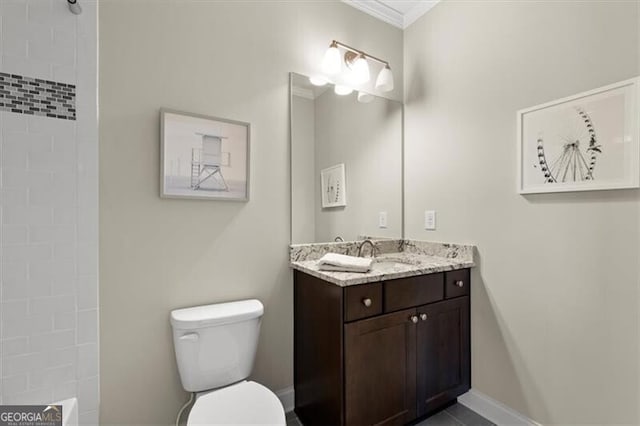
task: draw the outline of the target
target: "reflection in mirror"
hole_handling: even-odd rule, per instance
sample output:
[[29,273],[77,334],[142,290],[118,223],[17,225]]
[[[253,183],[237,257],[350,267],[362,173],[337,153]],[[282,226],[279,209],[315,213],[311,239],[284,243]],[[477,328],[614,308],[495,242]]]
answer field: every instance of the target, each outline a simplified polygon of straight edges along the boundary
[[313,86],[307,76],[291,73],[291,118],[292,244],[335,241],[338,237],[347,241],[360,239],[365,236],[377,238],[402,238],[402,104],[396,101],[356,92],[346,95],[338,95],[331,84]]

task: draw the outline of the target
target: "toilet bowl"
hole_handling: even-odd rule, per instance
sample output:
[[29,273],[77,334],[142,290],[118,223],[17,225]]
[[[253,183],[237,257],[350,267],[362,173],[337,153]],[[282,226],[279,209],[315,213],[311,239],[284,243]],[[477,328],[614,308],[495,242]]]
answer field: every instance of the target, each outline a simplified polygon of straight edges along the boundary
[[265,309],[261,302],[255,299],[172,310],[170,319],[173,330],[174,346],[179,373],[183,388],[188,391],[196,393],[196,400],[188,414],[187,425],[247,425],[251,424],[274,425],[286,425],[285,414],[281,403],[274,393],[261,384],[246,380],[251,372],[257,347],[261,318]]

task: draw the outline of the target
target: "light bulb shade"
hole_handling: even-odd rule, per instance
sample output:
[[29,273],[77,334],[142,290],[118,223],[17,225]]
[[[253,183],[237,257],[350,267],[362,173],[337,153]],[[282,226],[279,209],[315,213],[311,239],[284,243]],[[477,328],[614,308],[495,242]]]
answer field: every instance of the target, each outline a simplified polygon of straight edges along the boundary
[[387,64],[380,72],[377,78],[376,83],[376,89],[381,91],[386,92],[393,90],[394,86],[393,75],[389,66]]
[[347,95],[348,95],[353,92],[352,88],[348,86],[342,85],[337,84],[336,86],[335,84],[334,90],[335,94],[342,96]]
[[351,70],[348,76],[349,80],[352,84],[358,85],[366,83],[370,80],[370,73],[368,63],[366,59],[361,55],[353,62],[351,66]]
[[310,77],[309,76],[309,80],[312,85],[317,86],[322,86],[326,85],[328,81],[325,77],[318,75]]
[[357,96],[357,100],[361,103],[369,103],[374,100],[374,96],[370,94],[365,92],[359,91]]
[[322,69],[325,74],[330,75],[336,75],[341,72],[342,60],[338,47],[333,43],[326,52],[322,64]]

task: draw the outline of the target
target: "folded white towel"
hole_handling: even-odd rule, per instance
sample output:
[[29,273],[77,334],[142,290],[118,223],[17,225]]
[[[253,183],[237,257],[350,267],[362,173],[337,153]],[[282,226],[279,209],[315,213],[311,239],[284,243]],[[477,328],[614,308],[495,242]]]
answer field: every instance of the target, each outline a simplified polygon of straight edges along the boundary
[[369,271],[374,260],[370,258],[364,258],[332,253],[328,253],[318,260],[320,270],[352,272],[359,272],[364,273]]

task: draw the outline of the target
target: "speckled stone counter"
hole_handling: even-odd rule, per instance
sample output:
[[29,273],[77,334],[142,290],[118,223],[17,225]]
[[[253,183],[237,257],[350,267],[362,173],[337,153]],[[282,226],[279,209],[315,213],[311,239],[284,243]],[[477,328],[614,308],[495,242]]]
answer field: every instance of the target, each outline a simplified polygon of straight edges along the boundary
[[375,240],[379,253],[368,273],[361,273],[319,271],[318,259],[330,252],[356,256],[360,242],[353,242],[308,244],[290,245],[290,266],[295,269],[340,286],[348,286],[453,270],[474,267],[474,246],[410,240]]

